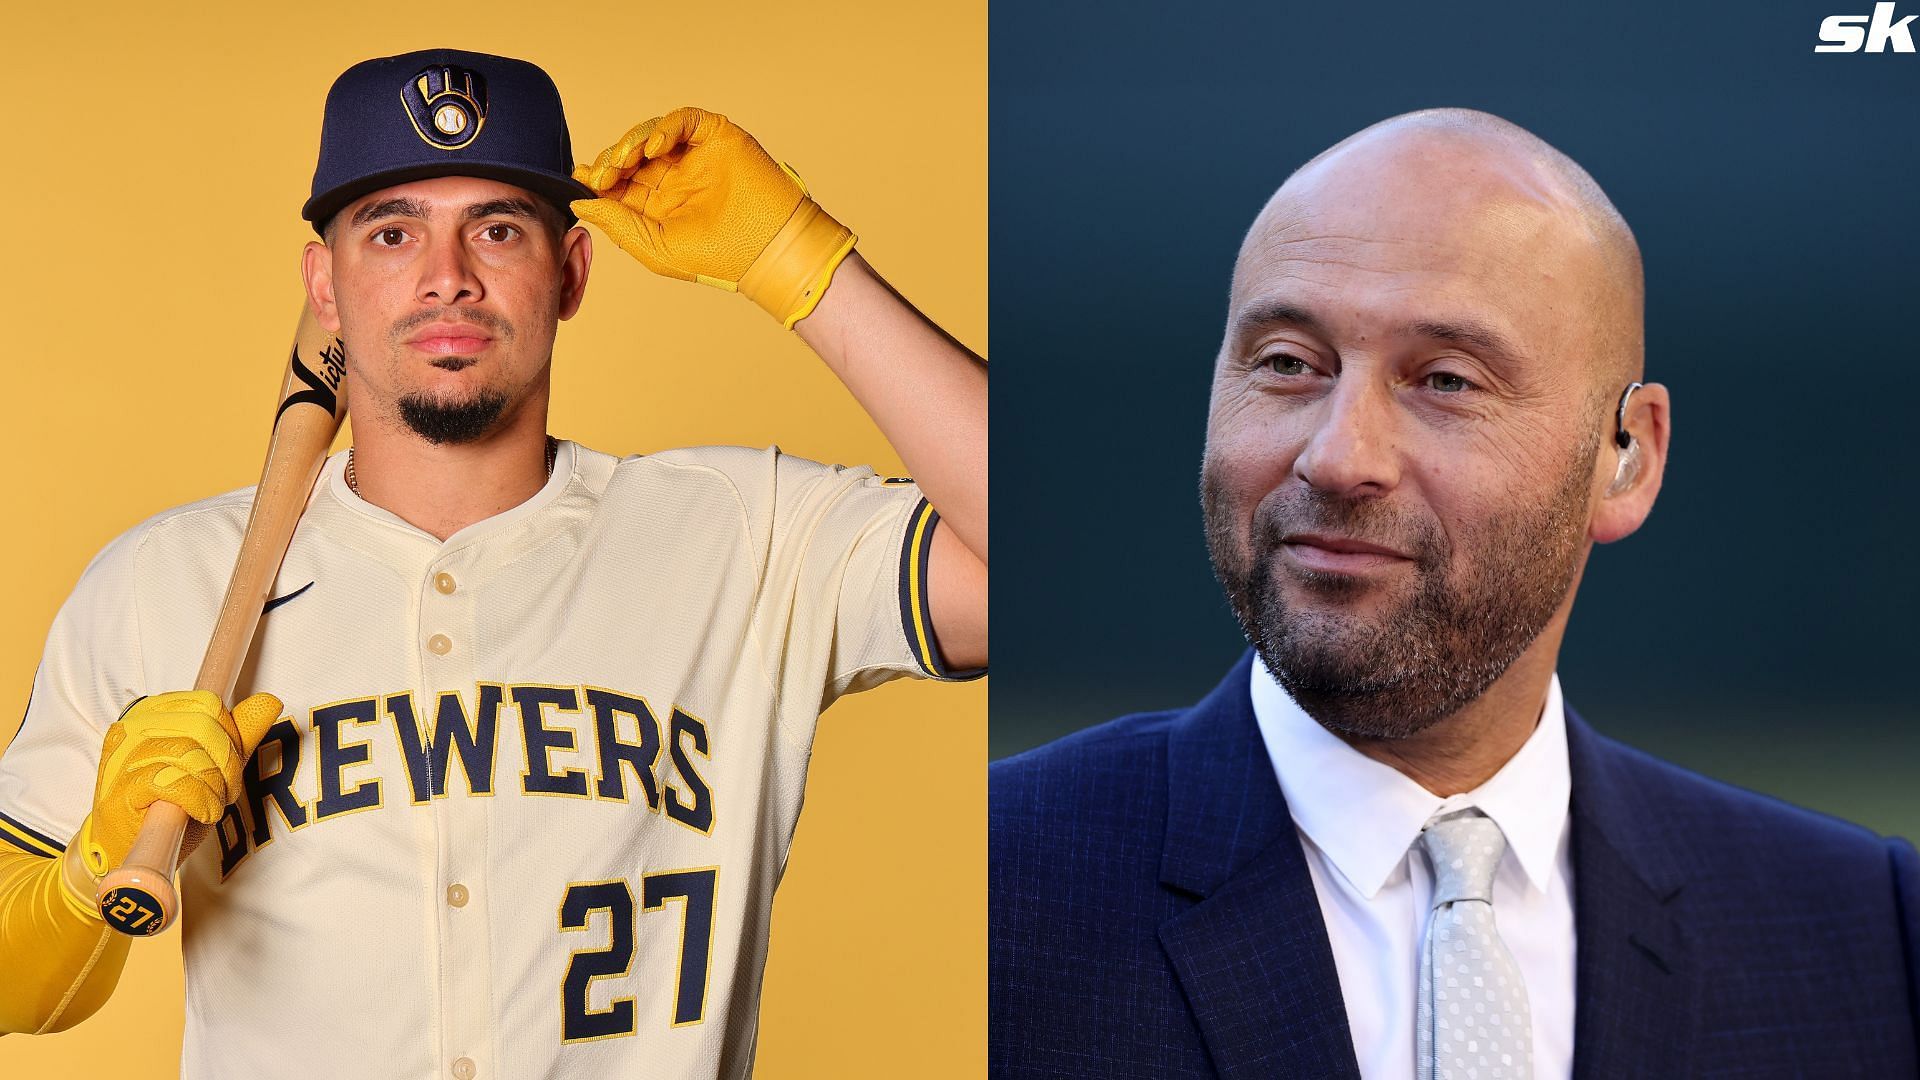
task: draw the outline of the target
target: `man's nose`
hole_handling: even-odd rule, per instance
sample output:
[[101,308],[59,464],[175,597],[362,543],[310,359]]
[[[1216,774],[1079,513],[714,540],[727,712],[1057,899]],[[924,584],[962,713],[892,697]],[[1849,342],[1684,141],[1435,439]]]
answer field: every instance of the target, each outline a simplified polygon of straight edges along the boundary
[[1333,392],[1322,400],[1312,417],[1313,427],[1294,464],[1294,474],[1315,489],[1343,495],[1361,496],[1382,494],[1395,488],[1401,475],[1393,402],[1389,389],[1351,376],[1337,381]]
[[426,240],[416,298],[424,302],[451,304],[478,301],[484,296],[484,289],[472,266],[470,254],[458,238],[437,238]]

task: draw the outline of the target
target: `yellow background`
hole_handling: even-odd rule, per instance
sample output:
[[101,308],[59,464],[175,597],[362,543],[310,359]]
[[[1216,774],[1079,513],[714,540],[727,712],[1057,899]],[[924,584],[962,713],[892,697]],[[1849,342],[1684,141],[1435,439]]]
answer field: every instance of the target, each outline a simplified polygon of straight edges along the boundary
[[[110,538],[156,511],[255,481],[301,288],[297,268],[324,93],[339,72],[357,60],[438,45],[502,53],[538,62],[559,84],[582,161],[643,118],[686,103],[724,111],[805,176],[820,202],[859,232],[864,255],[918,306],[979,352],[986,349],[986,11],[984,2],[936,6],[892,2],[574,5],[476,0],[411,4],[383,0],[284,7],[42,4],[10,15],[0,109],[0,329],[9,382],[0,403],[0,457],[11,511],[0,539],[8,617],[0,632],[0,738],[12,738],[50,620],[87,560]],[[822,719],[804,811],[774,917],[760,1032],[760,1076],[980,1076],[985,1070],[985,684],[895,683],[840,703]],[[559,333],[551,431],[621,454],[700,443],[778,444],[802,456],[899,472],[898,459],[829,371],[750,303],[713,289],[656,279],[596,234],[596,263],[583,312]],[[0,1077],[176,1077],[183,1001],[177,934],[138,946],[113,1001],[69,1034],[0,1039]]]

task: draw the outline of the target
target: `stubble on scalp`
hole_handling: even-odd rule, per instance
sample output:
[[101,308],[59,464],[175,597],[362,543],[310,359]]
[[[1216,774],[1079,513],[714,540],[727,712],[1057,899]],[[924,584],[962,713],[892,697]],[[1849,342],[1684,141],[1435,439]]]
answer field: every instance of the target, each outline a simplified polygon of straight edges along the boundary
[[[1201,495],[1213,569],[1249,642],[1288,693],[1322,725],[1349,738],[1402,739],[1425,730],[1480,697],[1536,639],[1570,591],[1581,563],[1590,479],[1600,440],[1595,434],[1578,447],[1557,484],[1536,504],[1516,506],[1450,538],[1435,523],[1377,499],[1350,499],[1295,484],[1263,500],[1251,523],[1229,520],[1222,485],[1203,467]],[[1284,574],[1331,606],[1377,586],[1349,574],[1298,574],[1277,565],[1283,535],[1298,531],[1318,531],[1373,539],[1414,555],[1412,592],[1376,618],[1297,610],[1288,604],[1278,578]]]

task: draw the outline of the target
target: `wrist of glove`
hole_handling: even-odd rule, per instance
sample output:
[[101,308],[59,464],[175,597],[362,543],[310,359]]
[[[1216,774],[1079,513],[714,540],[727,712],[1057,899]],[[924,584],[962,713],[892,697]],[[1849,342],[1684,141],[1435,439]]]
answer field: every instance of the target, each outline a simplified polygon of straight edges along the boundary
[[[210,691],[184,691],[138,698],[105,733],[92,812],[68,852],[78,852],[82,869],[96,879],[123,862],[139,832],[149,806],[160,800],[180,806],[195,823],[213,825],[241,790],[243,765],[281,711],[281,701],[269,694],[254,694],[227,711]],[[205,833],[190,827],[189,844]]]
[[825,212],[812,199],[803,197],[791,216],[739,280],[738,291],[774,316],[787,330],[811,313],[825,292],[836,269],[852,251],[857,239],[850,230]]
[[573,175],[600,197],[572,203],[574,212],[655,273],[743,293],[789,328],[812,311],[857,238],[815,203],[797,173],[770,157],[754,138],[719,114],[686,107],[638,125]]

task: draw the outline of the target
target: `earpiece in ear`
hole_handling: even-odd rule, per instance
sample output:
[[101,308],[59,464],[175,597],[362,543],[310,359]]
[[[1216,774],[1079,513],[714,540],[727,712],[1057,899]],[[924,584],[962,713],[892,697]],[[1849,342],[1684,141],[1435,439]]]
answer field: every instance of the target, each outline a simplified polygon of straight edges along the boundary
[[1614,496],[1628,489],[1638,476],[1640,469],[1640,443],[1629,436],[1625,448],[1620,451],[1616,472],[1606,491],[1607,496]]
[[1606,492],[1608,496],[1616,495],[1630,487],[1638,475],[1640,467],[1640,445],[1626,429],[1625,422],[1627,408],[1633,393],[1644,384],[1634,380],[1624,389],[1616,409],[1616,429],[1614,440],[1620,451],[1616,472]]

